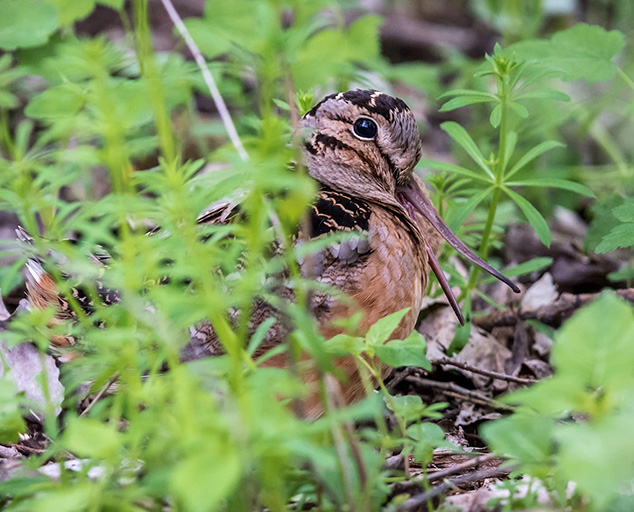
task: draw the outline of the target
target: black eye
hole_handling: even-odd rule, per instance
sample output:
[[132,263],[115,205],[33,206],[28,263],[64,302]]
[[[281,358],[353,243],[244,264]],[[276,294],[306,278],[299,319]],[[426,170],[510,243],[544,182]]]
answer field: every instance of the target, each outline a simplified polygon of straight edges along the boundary
[[374,120],[367,118],[360,118],[355,121],[353,126],[353,130],[355,135],[359,138],[363,140],[369,140],[373,139],[376,135],[378,130],[378,126]]

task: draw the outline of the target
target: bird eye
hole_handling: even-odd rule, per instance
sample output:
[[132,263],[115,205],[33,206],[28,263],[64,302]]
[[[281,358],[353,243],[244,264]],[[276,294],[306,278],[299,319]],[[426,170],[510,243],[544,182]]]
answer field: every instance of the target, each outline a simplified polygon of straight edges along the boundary
[[355,135],[360,139],[365,140],[369,140],[373,139],[376,135],[378,130],[378,126],[374,120],[367,118],[360,118],[355,121],[353,127],[353,131]]

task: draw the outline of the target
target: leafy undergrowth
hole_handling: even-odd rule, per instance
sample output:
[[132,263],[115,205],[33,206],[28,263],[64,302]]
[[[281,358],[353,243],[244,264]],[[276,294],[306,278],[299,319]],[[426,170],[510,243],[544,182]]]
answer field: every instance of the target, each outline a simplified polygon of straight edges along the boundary
[[[473,1],[473,12],[502,36],[485,57],[471,60],[453,49],[428,62],[391,63],[381,52],[378,15],[350,11],[329,1],[217,0],[208,2],[204,13],[185,21],[232,111],[244,151],[225,142],[225,125],[207,105],[208,92],[199,68],[179,51],[155,52],[153,44],[172,37],[147,20],[163,7],[140,0],[75,1],[0,0],[0,201],[3,243],[0,285],[11,313],[0,308],[3,371],[0,386],[0,501],[5,510],[228,510],[410,510],[489,509],[631,510],[634,473],[633,342],[633,150],[628,138],[633,126],[634,67],[623,32],[579,23],[568,13],[569,28],[538,38],[549,17],[545,9],[528,14]],[[433,284],[416,332],[405,339],[386,342],[405,310],[380,320],[364,336],[342,335],[324,341],[304,304],[317,285],[298,275],[296,262],[336,240],[291,244],[316,189],[311,179],[287,164],[300,156],[290,142],[299,116],[328,92],[356,87],[384,89],[404,97],[422,121],[422,104],[431,124],[422,126],[425,157],[419,166],[440,213],[467,243],[521,283],[524,293],[517,299],[446,251],[440,260],[469,320],[461,329]],[[247,311],[271,275],[288,267],[298,303],[277,303],[293,330],[279,350],[297,361],[287,369],[271,368],[254,355],[272,321],[249,337],[246,316],[231,319],[230,311]],[[17,308],[24,294],[23,271],[28,257],[35,258],[55,279],[74,316],[71,322],[51,322],[55,311]],[[343,407],[332,377],[334,357],[352,354],[366,387],[366,399]],[[211,321],[227,354],[184,364],[179,357],[195,326]],[[196,225],[199,214],[219,200],[239,202],[244,221],[224,226]],[[295,415],[308,391],[302,383],[306,371],[318,378],[324,415],[310,422]],[[34,237],[32,244],[15,243],[12,230],[19,224]],[[114,15],[120,22],[91,31],[85,27]],[[619,3],[623,31],[634,15]],[[384,383],[379,361],[397,369]],[[76,340],[70,347],[51,348],[52,339]],[[79,305],[86,297],[92,301],[90,315]],[[117,295],[113,305],[102,304],[103,295]],[[108,253],[106,266],[94,259]],[[272,243],[283,249],[270,255]]]

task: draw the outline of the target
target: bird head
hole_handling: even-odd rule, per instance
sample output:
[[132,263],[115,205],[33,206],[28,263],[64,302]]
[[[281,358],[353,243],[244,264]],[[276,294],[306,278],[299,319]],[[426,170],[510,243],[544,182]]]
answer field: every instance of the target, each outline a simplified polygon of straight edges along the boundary
[[328,187],[353,196],[406,214],[420,230],[420,241],[424,244],[430,266],[440,283],[460,321],[464,322],[455,298],[438,264],[430,238],[425,233],[438,233],[463,256],[507,284],[515,291],[520,291],[510,280],[497,271],[465,245],[446,224],[437,212],[413,171],[421,156],[421,140],[414,116],[404,101],[376,91],[366,90],[355,90],[329,95],[302,117],[301,126],[304,132],[304,160],[311,176]]

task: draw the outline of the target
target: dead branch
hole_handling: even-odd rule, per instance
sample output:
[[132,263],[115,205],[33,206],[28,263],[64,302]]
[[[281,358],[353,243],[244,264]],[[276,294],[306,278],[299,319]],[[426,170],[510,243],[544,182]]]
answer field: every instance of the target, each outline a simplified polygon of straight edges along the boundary
[[119,376],[119,372],[115,372],[113,375],[99,391],[87,406],[80,414],[80,416],[85,416],[91,409],[104,395],[111,387],[115,383]]
[[445,394],[466,400],[498,410],[509,411],[514,411],[513,407],[500,403],[490,398],[479,392],[464,388],[452,382],[441,382],[415,376],[408,376],[405,380],[419,387],[428,388],[439,389]]
[[[506,327],[516,325],[519,320],[537,320],[552,327],[558,327],[578,309],[596,299],[602,292],[582,294],[562,293],[558,299],[551,304],[534,309],[526,310],[522,310],[518,312],[512,311],[497,311],[486,316],[473,318],[473,323],[477,326],[482,328],[490,332],[495,327]],[[634,304],[634,288],[613,290],[619,297],[629,302]]]
[[515,377],[510,375],[483,369],[476,367],[460,361],[459,361],[446,357],[429,361],[433,364],[453,366],[459,368],[478,374],[500,380],[508,381],[523,384],[531,384],[537,382],[537,380],[533,379]]
[[486,479],[506,477],[515,468],[511,467],[504,468],[497,467],[493,468],[488,468],[458,477],[452,480],[448,480],[441,484],[427,491],[414,496],[392,510],[395,512],[405,512],[413,510],[432,499],[460,486],[482,481]]
[[401,494],[406,492],[410,492],[414,489],[420,488],[425,479],[430,483],[435,481],[442,480],[448,477],[465,472],[470,469],[474,469],[483,464],[489,463],[493,461],[496,462],[495,467],[499,466],[505,459],[495,454],[486,454],[474,457],[463,462],[444,469],[433,472],[427,472],[426,475],[421,475],[415,478],[401,482],[397,482],[391,486],[393,494]]
[[467,470],[492,461],[496,461],[495,467],[498,467],[505,459],[495,454],[485,454],[473,458],[461,463],[448,468],[433,472],[428,472],[427,479],[431,482],[444,479]]

